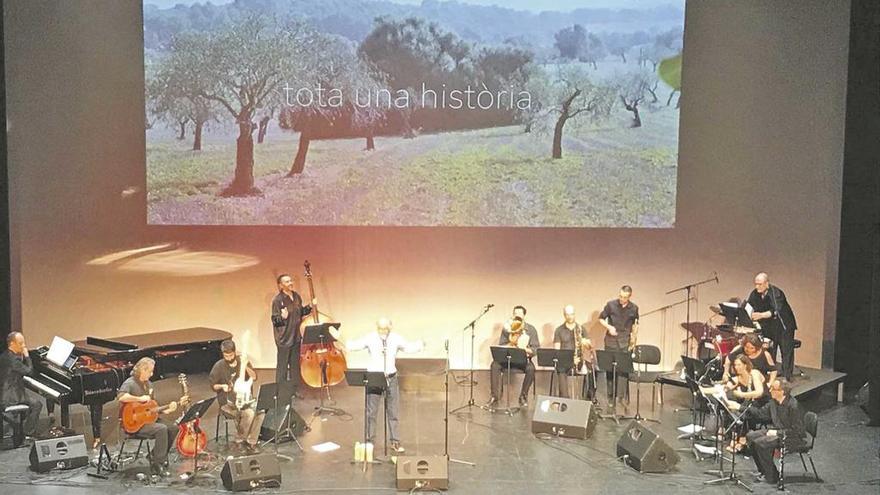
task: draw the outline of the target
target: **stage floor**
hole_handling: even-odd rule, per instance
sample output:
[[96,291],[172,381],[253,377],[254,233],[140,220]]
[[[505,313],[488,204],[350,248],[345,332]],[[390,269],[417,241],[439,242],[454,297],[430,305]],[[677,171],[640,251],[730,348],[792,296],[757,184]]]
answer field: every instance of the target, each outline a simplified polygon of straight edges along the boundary
[[[707,487],[702,482],[714,478],[702,472],[718,466],[709,460],[698,462],[689,452],[681,452],[681,460],[673,472],[662,474],[640,474],[615,460],[617,440],[629,421],[616,425],[612,420],[600,420],[592,437],[586,441],[537,438],[529,432],[534,405],[512,417],[471,407],[471,412],[449,417],[449,456],[476,463],[476,467],[453,463],[449,465],[450,493],[466,494],[596,493],[601,494],[746,493],[730,484]],[[326,416],[313,419],[310,430],[300,438],[305,451],[300,453],[293,443],[282,444],[278,451],[294,459],[282,462],[282,489],[262,489],[263,493],[395,493],[395,466],[388,464],[369,466],[366,473],[350,462],[353,443],[363,436],[363,389],[341,385],[331,390],[337,405],[351,416]],[[797,458],[787,463],[790,493],[817,493],[876,494],[880,489],[880,429],[863,426],[866,417],[856,404],[836,404],[833,398],[811,397],[805,406],[819,412],[819,434],[813,459],[824,483],[808,481]],[[0,493],[32,494],[147,493],[172,490],[181,494],[224,491],[219,478],[225,447],[213,444],[214,408],[204,423],[211,434],[210,478],[200,479],[191,487],[175,476],[156,485],[146,486],[135,475],[146,468],[144,461],[135,462],[126,472],[111,474],[108,481],[88,477],[86,468],[40,475],[28,471],[28,449],[0,450]],[[441,455],[444,450],[444,394],[436,392],[425,393],[409,392],[402,393],[402,438],[408,454]],[[644,423],[674,448],[688,448],[691,442],[677,439],[677,427],[690,423],[690,412],[674,410],[688,406],[691,400],[686,390],[676,387],[665,387],[665,404],[650,411],[650,386],[642,385],[641,415],[661,419],[663,424]],[[754,462],[739,457],[736,470],[759,493],[776,493],[775,487],[753,482]],[[468,389],[450,381],[450,409],[467,402]],[[311,390],[295,409],[308,421],[319,396]],[[174,379],[157,384],[160,399],[171,399],[178,390]],[[476,401],[482,404],[487,398],[487,374],[477,373]],[[85,409],[76,406],[71,413],[76,431],[84,431]],[[207,389],[205,376],[190,377],[190,387],[195,395]],[[105,438],[115,453],[114,421],[105,421]],[[326,442],[335,442],[341,448],[327,453],[316,453],[311,447]],[[171,467],[174,474],[184,473],[192,464],[180,461]],[[539,373],[538,392],[547,392],[547,374]],[[116,418],[116,406],[104,408],[106,417]],[[635,391],[628,413],[635,413]]]

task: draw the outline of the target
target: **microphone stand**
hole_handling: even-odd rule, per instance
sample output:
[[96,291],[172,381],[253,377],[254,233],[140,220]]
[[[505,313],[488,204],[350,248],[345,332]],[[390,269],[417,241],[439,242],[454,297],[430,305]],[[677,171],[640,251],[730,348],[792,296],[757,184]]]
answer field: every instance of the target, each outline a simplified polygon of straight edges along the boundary
[[[469,400],[463,405],[450,411],[450,413],[454,414],[461,410],[466,409],[470,410],[470,407],[476,406],[473,393],[476,382],[474,379],[474,356],[475,326],[476,322],[482,318],[494,305],[485,305],[482,311],[478,316],[462,329],[462,331],[470,330],[470,338],[471,342],[470,351],[470,369],[468,382],[469,390]],[[448,355],[447,357],[447,370],[448,368]]]
[[447,339],[445,345],[446,354],[445,379],[445,387],[444,424],[445,422],[444,454],[448,462],[452,462],[472,466],[476,466],[476,464],[468,461],[451,458],[449,454],[449,382],[450,369],[449,362],[449,344]]
[[[692,293],[693,289],[712,281],[718,282],[717,272],[713,277],[701,281],[695,282],[667,291],[665,294],[669,295],[681,291],[686,291],[686,330],[688,334],[687,339],[689,341],[693,337],[690,331],[690,325],[691,321],[690,316],[690,302],[692,299]],[[685,356],[690,357],[690,345],[687,344]],[[699,351],[697,351],[697,358],[699,355]],[[704,334],[701,339],[705,337]]]

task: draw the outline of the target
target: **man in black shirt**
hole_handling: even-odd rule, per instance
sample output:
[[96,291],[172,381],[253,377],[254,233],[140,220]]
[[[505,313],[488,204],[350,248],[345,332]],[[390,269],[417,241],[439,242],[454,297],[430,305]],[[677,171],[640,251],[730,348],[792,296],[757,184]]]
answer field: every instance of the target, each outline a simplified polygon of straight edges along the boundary
[[[605,327],[607,332],[604,340],[605,350],[614,351],[629,351],[631,347],[635,345],[637,338],[639,314],[637,305],[631,301],[632,287],[625,285],[620,288],[618,298],[608,302],[599,316],[600,323]],[[615,387],[619,384],[613,375],[610,371],[606,373],[607,389],[607,395],[609,403],[613,400]],[[628,396],[628,374],[624,373],[617,374],[626,381],[625,396]]]
[[[525,349],[528,359],[527,365],[524,370],[525,375],[523,382],[519,399],[519,404],[524,407],[527,405],[527,397],[531,386],[534,381],[535,371],[535,367],[531,360],[532,357],[540,346],[538,334],[534,326],[525,322],[526,308],[520,305],[514,307],[513,312],[513,318],[521,320],[523,329],[521,334],[527,336],[529,341]],[[496,404],[500,395],[501,382],[504,371],[504,365],[493,361],[490,367],[490,382],[491,396],[487,406],[490,408]],[[503,346],[511,345],[509,329],[505,326],[502,330],[498,345]]]
[[591,400],[595,391],[595,384],[592,371],[592,344],[585,328],[576,322],[575,308],[571,305],[567,305],[563,311],[564,323],[555,329],[554,336],[554,348],[559,349],[568,349],[575,350],[575,364],[570,370],[559,370],[559,392],[561,397],[569,398],[571,394],[569,387],[569,375],[575,379],[580,374],[584,375],[584,384],[581,395]]
[[794,334],[797,327],[795,317],[783,291],[777,287],[770,284],[768,275],[762,272],[757,274],[754,281],[755,289],[751,291],[746,301],[752,308],[752,320],[760,322],[763,335],[773,340],[773,345],[769,350],[773,361],[777,359],[777,348],[781,350],[780,374],[788,380],[791,380],[794,367]]
[[28,397],[23,377],[32,374],[32,364],[23,334],[19,332],[11,332],[7,337],[7,350],[0,355],[0,409],[13,405],[23,404],[28,406],[24,424],[24,435],[35,436],[37,424],[42,408],[42,403],[37,397]]
[[771,484],[776,484],[780,475],[773,461],[774,450],[782,445],[783,437],[786,448],[798,448],[806,445],[806,437],[802,411],[799,408],[797,400],[791,396],[791,383],[784,379],[777,379],[770,385],[770,393],[772,400],[760,408],[749,411],[748,415],[757,420],[769,424],[772,428],[765,431],[752,431],[747,434],[747,441],[753,451],[753,458],[762,478]]
[[[120,403],[120,407],[132,403],[145,403],[155,399],[153,384],[150,380],[155,368],[155,360],[145,357],[139,360],[132,369],[130,377],[123,382],[119,389],[117,399]],[[154,440],[155,444],[152,450],[151,468],[155,474],[166,477],[170,475],[167,469],[167,458],[170,447],[174,445],[178,429],[172,427],[165,423],[157,421],[146,425],[136,432],[137,436]],[[163,413],[169,415],[177,411],[177,402],[171,402]]]
[[[301,297],[294,289],[292,278],[289,274],[280,274],[277,279],[279,293],[273,298],[271,306],[271,318],[274,330],[274,335],[277,351],[276,383],[280,383],[290,380],[297,384],[300,380],[300,356],[301,336],[299,328],[303,317],[310,314],[312,306],[303,306]],[[311,304],[317,304],[314,299]]]

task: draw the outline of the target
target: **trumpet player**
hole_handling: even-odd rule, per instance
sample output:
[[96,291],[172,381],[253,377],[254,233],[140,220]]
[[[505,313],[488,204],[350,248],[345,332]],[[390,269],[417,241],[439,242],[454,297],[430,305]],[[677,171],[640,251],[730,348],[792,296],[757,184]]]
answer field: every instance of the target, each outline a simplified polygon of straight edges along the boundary
[[[512,318],[504,325],[499,342],[500,346],[513,346],[525,349],[528,359],[525,369],[522,370],[525,374],[519,399],[520,406],[525,407],[527,403],[527,395],[534,381],[535,369],[532,358],[539,346],[539,338],[535,327],[525,321],[527,311],[524,306],[518,305],[513,308]],[[493,361],[490,367],[490,383],[491,395],[487,406],[491,407],[497,404],[500,393],[501,382],[504,369],[503,365]]]
[[593,373],[593,346],[586,329],[576,322],[575,308],[570,304],[563,308],[564,323],[555,329],[554,336],[554,348],[559,349],[567,349],[574,350],[574,364],[570,369],[558,370],[559,392],[560,397],[570,398],[572,394],[570,387],[575,385],[577,375],[582,375],[584,379],[579,398],[593,399],[595,391],[595,381]]
[[[599,317],[601,323],[605,328],[607,332],[604,339],[605,349],[611,351],[629,351],[634,347],[637,339],[639,314],[637,305],[631,301],[632,289],[629,285],[623,285],[620,290],[617,298],[609,301],[605,306]],[[608,402],[611,403],[615,395],[614,390],[618,382],[611,372],[606,372]],[[625,372],[617,374],[626,381],[626,387],[622,390],[628,402],[628,376]],[[616,397],[622,397],[619,393]]]

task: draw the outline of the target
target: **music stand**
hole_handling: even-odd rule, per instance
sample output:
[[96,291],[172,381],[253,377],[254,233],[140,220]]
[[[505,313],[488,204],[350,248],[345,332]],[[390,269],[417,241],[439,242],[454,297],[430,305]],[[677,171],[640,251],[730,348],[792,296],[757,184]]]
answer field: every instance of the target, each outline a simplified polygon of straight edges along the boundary
[[[295,391],[295,383],[291,380],[286,380],[279,383],[270,383],[261,385],[255,410],[257,415],[262,411],[273,410],[275,419],[274,432],[272,439],[263,442],[263,446],[273,442],[275,456],[291,462],[292,458],[278,453],[278,444],[284,434],[285,440],[292,439],[302,452],[303,448],[291,427],[291,416],[292,402]],[[284,415],[280,415],[279,406],[284,403]]]
[[[334,322],[332,323],[321,323],[306,326],[301,345],[317,344],[326,345],[337,341],[330,329],[338,331],[342,323]],[[324,413],[332,415],[343,415],[348,414],[340,408],[324,406],[324,393],[326,392],[329,402],[334,403],[330,394],[329,385],[327,381],[327,368],[329,365],[325,359],[321,358],[320,364],[321,368],[321,383],[320,404],[315,409],[314,416],[319,416]]]
[[[346,381],[349,386],[360,386],[364,387],[364,453],[363,470],[366,471],[366,467],[368,463],[378,464],[381,461],[368,461],[367,456],[368,430],[368,418],[367,414],[368,398],[370,389],[378,389],[382,390],[384,401],[384,394],[387,387],[387,380],[384,372],[371,372],[362,369],[358,370],[348,369],[345,373]],[[387,445],[387,434],[385,441]],[[387,417],[384,418],[387,424]]]
[[[504,346],[491,346],[490,349],[493,360],[506,369],[507,377],[506,404],[506,408],[500,411],[511,416],[520,410],[520,407],[511,407],[510,402],[511,380],[511,369],[515,367],[519,369],[525,370],[529,361],[525,350],[516,347]],[[493,412],[499,411],[499,409],[490,408],[488,411]]]
[[751,328],[755,327],[754,323],[750,316],[745,308],[737,305],[733,306],[729,303],[722,302],[718,304],[722,314],[725,318],[725,323],[734,326],[734,327],[739,326]]
[[[209,398],[201,400],[191,405],[183,416],[178,422],[178,424],[184,424],[196,421],[203,417],[209,408],[215,401],[217,397],[209,397]],[[201,431],[197,421],[191,430],[196,451],[193,456],[193,471],[185,473],[188,484],[197,477],[199,468],[198,463],[199,452],[198,451],[198,435]]]
[[[697,398],[700,393],[700,385],[703,384],[708,372],[708,368],[701,360],[682,355],[681,357],[685,372],[685,377],[686,383],[692,395],[692,404],[691,408],[692,414],[691,432],[679,435],[678,439],[691,438],[691,444],[690,449],[698,460],[703,460],[700,452],[696,447],[697,436],[701,436],[703,425],[702,417],[699,426],[701,431],[698,431],[697,416],[698,409],[697,402]],[[683,451],[688,449],[680,449]]]
[[618,375],[624,373],[631,373],[634,371],[632,357],[630,351],[610,350],[596,350],[597,367],[601,371],[613,373],[612,385],[613,387],[612,414],[599,416],[603,419],[613,419],[618,426],[620,419],[633,419],[617,415],[616,409],[618,398],[618,387],[617,385]]
[[[574,368],[574,349],[539,348],[537,351],[537,361],[539,366],[548,367],[553,367],[554,372],[551,376],[548,395],[553,396],[553,390],[554,380],[561,372],[570,373]],[[561,384],[557,382],[557,395],[561,397]]]
[[[730,409],[726,401],[713,396],[712,400],[719,405],[718,412],[724,411],[731,417],[731,423],[725,430],[722,435],[724,439],[737,427],[741,425],[744,417],[754,403],[753,401],[747,401],[747,405],[737,413]],[[708,485],[730,481],[752,493],[753,489],[748,485],[737,475],[735,470],[736,464],[736,454],[735,449],[731,457],[731,470],[725,477],[722,466],[720,470],[720,477],[715,479],[704,481],[704,484]],[[721,461],[723,464],[723,455],[721,455]]]

